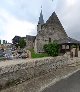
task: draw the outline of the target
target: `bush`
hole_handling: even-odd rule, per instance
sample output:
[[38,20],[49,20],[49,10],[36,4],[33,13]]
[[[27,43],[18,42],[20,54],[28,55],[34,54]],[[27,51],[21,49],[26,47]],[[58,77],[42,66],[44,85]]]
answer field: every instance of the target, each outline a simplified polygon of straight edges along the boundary
[[44,45],[44,51],[50,56],[58,56],[59,52],[59,45],[55,42],[47,44]]
[[22,38],[20,38],[20,40],[18,44],[19,47],[20,45],[20,48],[24,48],[26,45],[26,41]]

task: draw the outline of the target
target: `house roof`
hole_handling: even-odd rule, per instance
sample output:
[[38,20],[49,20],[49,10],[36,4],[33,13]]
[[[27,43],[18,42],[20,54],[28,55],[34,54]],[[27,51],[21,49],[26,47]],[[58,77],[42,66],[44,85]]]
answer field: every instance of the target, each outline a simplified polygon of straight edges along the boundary
[[20,39],[22,37],[18,36],[15,36],[12,40],[16,39]]
[[78,41],[72,38],[68,37],[66,38],[57,40],[57,43],[60,44],[67,44],[65,43],[70,44],[80,44],[80,41]]

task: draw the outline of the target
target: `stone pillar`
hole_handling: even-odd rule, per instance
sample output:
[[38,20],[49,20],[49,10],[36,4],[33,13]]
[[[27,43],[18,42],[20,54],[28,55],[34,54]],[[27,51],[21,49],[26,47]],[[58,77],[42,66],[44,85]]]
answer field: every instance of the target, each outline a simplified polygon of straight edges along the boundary
[[31,58],[31,53],[28,49],[27,51],[27,57],[30,58]]
[[70,58],[73,58],[73,54],[71,44],[69,44],[70,54]]

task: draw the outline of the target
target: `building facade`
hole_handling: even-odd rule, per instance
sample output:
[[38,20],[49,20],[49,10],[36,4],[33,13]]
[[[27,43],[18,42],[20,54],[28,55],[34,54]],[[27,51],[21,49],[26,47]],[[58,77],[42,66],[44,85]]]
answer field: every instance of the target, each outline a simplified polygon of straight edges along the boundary
[[41,11],[38,24],[37,27],[37,35],[36,36],[34,49],[36,53],[43,53],[44,51],[43,47],[44,45],[54,41],[57,40],[68,37],[62,25],[57,16],[55,12],[52,13],[52,14],[46,22],[45,24],[43,18],[42,9]]
[[36,36],[34,36],[26,35],[25,42],[26,40],[26,48],[29,49],[33,49],[34,47],[35,40]]

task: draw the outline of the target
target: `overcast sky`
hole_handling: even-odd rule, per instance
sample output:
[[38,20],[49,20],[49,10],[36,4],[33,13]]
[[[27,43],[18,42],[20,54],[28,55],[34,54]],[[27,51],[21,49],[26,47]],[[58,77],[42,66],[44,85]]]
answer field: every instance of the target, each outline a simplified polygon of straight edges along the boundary
[[0,0],[0,39],[4,39],[9,41],[7,42],[11,42],[11,39],[16,35],[22,36],[31,35],[36,35],[36,26],[38,22],[39,17],[41,9],[41,5],[42,5],[43,13],[44,17],[43,15],[45,22],[48,19],[51,14],[55,11],[57,14],[64,28],[68,35],[69,36],[78,40],[80,40],[80,22],[79,24],[80,16],[80,0],[53,0],[53,3],[52,0]]

